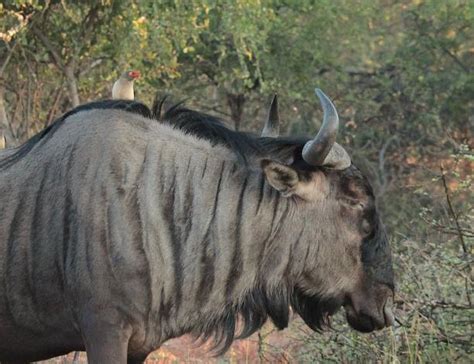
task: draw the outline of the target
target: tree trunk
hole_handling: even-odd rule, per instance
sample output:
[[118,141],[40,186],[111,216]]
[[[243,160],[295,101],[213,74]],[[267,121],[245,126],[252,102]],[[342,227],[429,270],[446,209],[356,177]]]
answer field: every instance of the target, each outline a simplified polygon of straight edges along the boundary
[[74,74],[74,68],[72,64],[69,64],[65,67],[64,72],[66,76],[69,92],[71,102],[73,107],[77,107],[80,103],[78,90],[77,87],[77,83],[76,78]]
[[32,27],[33,31],[35,34],[41,41],[51,55],[57,67],[63,72],[66,77],[69,91],[70,100],[74,108],[80,104],[76,77],[74,73],[75,67],[74,57],[65,65],[58,51],[42,31],[35,27]]
[[227,93],[226,96],[227,98],[227,102],[230,108],[231,112],[231,117],[234,123],[235,130],[239,130],[241,125],[242,117],[243,116],[244,104],[246,100],[244,95],[242,94],[235,94]]
[[15,139],[11,132],[11,131],[6,111],[4,99],[4,87],[0,85],[0,144],[5,144],[2,148],[15,145]]

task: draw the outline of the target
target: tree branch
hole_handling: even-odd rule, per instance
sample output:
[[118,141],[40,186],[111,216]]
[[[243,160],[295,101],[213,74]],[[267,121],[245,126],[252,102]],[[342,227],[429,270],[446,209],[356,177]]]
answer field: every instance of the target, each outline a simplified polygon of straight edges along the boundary
[[470,73],[470,69],[463,63],[462,64],[461,60],[452,53],[446,48],[442,46],[439,46],[441,50],[447,54],[451,59],[467,73]]
[[12,47],[9,47],[7,43],[6,44],[6,45],[8,49],[8,53],[4,60],[2,65],[0,68],[0,78],[1,78],[13,54],[13,52],[18,43],[16,40]]
[[74,108],[80,104],[79,96],[77,88],[77,82],[75,74],[75,60],[73,56],[66,65],[48,38],[35,26],[33,26],[33,32],[41,41],[53,58],[56,65],[63,73],[66,77],[69,90],[70,100]]
[[385,153],[389,146],[396,137],[395,135],[394,135],[389,138],[386,141],[379,152],[379,156],[378,161],[379,161],[380,183],[381,183],[379,195],[380,196],[384,194],[387,186],[387,178],[385,168]]
[[61,58],[52,44],[48,38],[35,26],[32,27],[33,32],[41,41],[53,58],[58,68],[60,68],[62,72],[66,73],[65,68],[65,66]]

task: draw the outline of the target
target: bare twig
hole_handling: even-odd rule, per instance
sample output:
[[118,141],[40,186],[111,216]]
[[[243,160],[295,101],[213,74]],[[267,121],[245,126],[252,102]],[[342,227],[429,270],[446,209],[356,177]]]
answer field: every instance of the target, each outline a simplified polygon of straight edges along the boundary
[[0,68],[0,78],[1,78],[11,58],[13,54],[13,52],[16,47],[18,43],[18,41],[14,41],[16,42],[10,48],[6,42],[8,48],[8,52],[7,55],[4,60],[3,63]]
[[444,170],[441,164],[440,168],[441,174],[441,179],[443,183],[446,198],[448,206],[450,213],[454,220],[457,229],[460,242],[464,253],[467,254],[468,252],[466,244],[464,240],[464,236],[460,225],[458,220],[458,216],[455,212],[453,207],[452,204],[446,179]]
[[472,308],[472,303],[470,295],[469,291],[470,293],[469,281],[468,277],[465,277],[464,279],[465,287],[466,297],[470,308],[471,306]]
[[440,45],[439,44],[440,49],[448,55],[459,67],[463,69],[464,72],[469,73],[470,73],[470,69],[457,57],[449,50],[446,48]]
[[469,305],[464,305],[446,301],[442,300],[435,300],[427,301],[415,298],[405,299],[396,299],[394,303],[397,304],[404,304],[406,303],[414,305],[425,306],[433,308],[449,308],[461,310],[469,310],[473,308]]
[[94,68],[98,66],[102,63],[104,59],[107,59],[104,57],[96,59],[95,60],[91,62],[88,66],[84,67],[83,69],[79,71],[79,76],[82,76],[86,74],[92,70]]
[[231,117],[231,114],[228,113],[219,109],[218,107],[211,107],[203,105],[201,105],[197,104],[198,107],[203,110],[207,111],[211,111],[222,115],[229,118]]
[[61,87],[63,86],[59,87],[57,91],[52,105],[49,110],[46,120],[46,124],[43,126],[45,127],[51,123],[56,113],[58,104],[61,98],[63,93],[63,88]]
[[79,361],[80,353],[81,352],[77,351],[74,353],[73,362],[71,363],[76,364],[77,364],[81,361]]
[[[430,225],[437,230],[443,232],[444,234],[455,235],[459,235],[459,231],[464,235],[462,236],[469,238],[473,238],[474,236],[474,230],[472,229],[465,228],[461,228],[458,230],[457,228],[448,227],[439,223],[435,221],[430,220],[423,216],[421,216],[422,219],[425,223]],[[461,214],[458,214],[458,219],[460,215]]]
[[387,177],[385,167],[385,155],[388,148],[392,142],[397,137],[394,135],[389,138],[386,141],[382,147],[379,153],[379,157],[378,159],[379,163],[380,183],[380,188],[379,195],[383,195],[384,194],[387,187]]
[[265,358],[265,339],[262,334],[260,330],[258,333],[258,348],[257,350],[260,362],[263,362]]

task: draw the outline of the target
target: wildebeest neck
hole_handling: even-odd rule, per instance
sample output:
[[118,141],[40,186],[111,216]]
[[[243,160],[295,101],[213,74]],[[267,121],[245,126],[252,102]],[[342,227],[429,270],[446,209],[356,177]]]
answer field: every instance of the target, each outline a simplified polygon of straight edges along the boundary
[[[268,185],[261,171],[247,169],[234,160],[220,157],[218,148],[215,153],[181,152],[170,145],[160,143],[158,151],[151,143],[144,158],[143,187],[139,199],[143,210],[146,235],[144,242],[145,249],[153,249],[163,262],[172,262],[172,264],[150,264],[152,289],[162,292],[154,303],[156,310],[169,310],[168,316],[181,319],[188,325],[192,322],[198,322],[208,315],[213,316],[228,313],[230,307],[239,307],[245,300],[247,294],[257,289],[269,292],[294,278],[302,267],[301,263],[306,253],[303,244],[297,245],[303,231],[303,223],[298,221],[293,212],[294,202],[283,197]],[[167,323],[180,326],[183,322]]]

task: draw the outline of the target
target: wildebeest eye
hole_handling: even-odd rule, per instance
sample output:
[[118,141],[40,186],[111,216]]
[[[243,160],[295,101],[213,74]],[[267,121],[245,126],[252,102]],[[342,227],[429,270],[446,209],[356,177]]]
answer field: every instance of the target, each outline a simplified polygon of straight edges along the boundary
[[372,226],[368,220],[367,219],[363,219],[361,224],[361,228],[363,233],[366,237],[368,235],[372,232]]
[[363,203],[356,199],[348,198],[344,198],[342,202],[352,208],[354,208],[361,209],[361,211],[365,207]]

